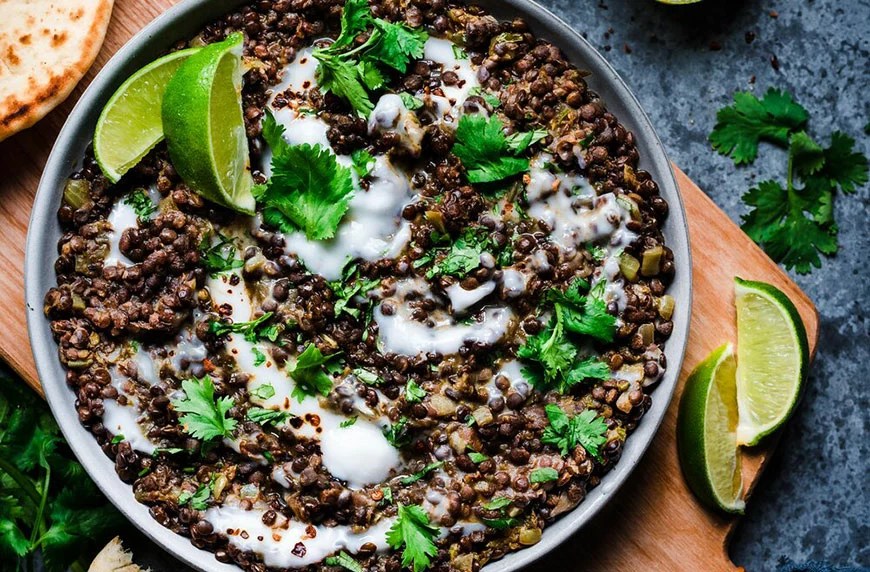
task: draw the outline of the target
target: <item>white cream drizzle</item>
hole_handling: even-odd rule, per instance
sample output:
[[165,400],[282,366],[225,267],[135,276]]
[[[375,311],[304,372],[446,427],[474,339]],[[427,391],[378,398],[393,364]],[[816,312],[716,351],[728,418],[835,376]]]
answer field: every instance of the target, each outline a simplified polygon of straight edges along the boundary
[[355,532],[351,527],[344,525],[330,527],[289,520],[279,514],[273,526],[266,526],[262,520],[265,509],[244,510],[238,506],[232,506],[226,503],[220,507],[212,507],[206,511],[204,518],[213,525],[216,532],[226,535],[230,544],[243,551],[250,551],[260,555],[267,566],[279,568],[299,568],[320,562],[328,556],[341,550],[356,554],[364,544],[373,543],[379,551],[387,549],[386,534],[395,519],[383,519],[365,531]]
[[[486,308],[481,319],[467,324],[458,323],[445,312],[432,312],[426,323],[414,320],[408,307],[400,297],[394,300],[395,312],[391,315],[387,315],[382,311],[383,302],[374,309],[374,318],[379,328],[379,343],[381,351],[405,355],[416,355],[420,353],[439,353],[445,355],[456,353],[466,343],[473,342],[491,345],[497,343],[507,332],[514,319],[514,315],[511,309],[504,307]],[[411,282],[420,296],[431,296],[427,283],[414,279],[404,279],[397,284],[397,292],[401,297],[402,287],[407,288]]]

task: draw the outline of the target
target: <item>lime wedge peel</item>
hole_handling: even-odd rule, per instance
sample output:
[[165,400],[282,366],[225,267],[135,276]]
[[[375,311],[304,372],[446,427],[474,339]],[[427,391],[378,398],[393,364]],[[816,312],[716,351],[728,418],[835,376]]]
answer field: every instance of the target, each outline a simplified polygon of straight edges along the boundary
[[94,136],[94,155],[105,176],[113,183],[119,181],[126,172],[140,162],[164,137],[161,115],[161,107],[166,86],[176,71],[187,58],[201,49],[192,48],[174,52],[155,60],[133,74],[116,90],[103,109],[97,123]]
[[742,445],[752,446],[781,426],[789,418],[797,403],[807,374],[809,362],[809,348],[806,330],[795,306],[784,293],[770,284],[745,280],[737,277],[735,281],[735,297],[737,312],[738,347],[737,354],[737,401],[739,413],[739,424],[737,428],[737,442]]
[[206,46],[185,61],[176,72],[167,86],[162,107],[163,124],[170,156],[174,166],[183,180],[196,192],[208,200],[246,214],[255,214],[255,201],[251,191],[253,182],[249,169],[249,153],[241,103],[243,34],[234,32],[224,41]]
[[737,365],[731,343],[718,348],[696,367],[687,380],[680,404],[677,427],[677,441],[680,464],[690,488],[702,502],[713,508],[718,508],[727,512],[742,514],[745,506],[742,496],[743,487],[738,448],[735,434],[738,418],[735,378]]

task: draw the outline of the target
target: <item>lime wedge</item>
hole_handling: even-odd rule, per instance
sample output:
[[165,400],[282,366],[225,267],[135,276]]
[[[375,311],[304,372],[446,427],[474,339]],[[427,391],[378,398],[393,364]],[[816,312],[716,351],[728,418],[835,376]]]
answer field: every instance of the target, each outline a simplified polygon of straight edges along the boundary
[[197,52],[200,48],[192,48],[171,53],[152,62],[136,72],[124,82],[112,96],[102,111],[97,124],[94,137],[94,155],[105,176],[112,182],[116,182],[131,168],[140,162],[147,153],[164,138],[161,114],[161,107],[166,86],[175,72],[190,55]]
[[251,191],[253,183],[249,168],[249,154],[241,103],[242,74],[241,61],[243,38],[242,33],[233,33],[224,41],[206,46],[183,63],[167,85],[162,108],[162,117],[169,153],[175,167],[182,179],[196,192],[210,201],[247,214],[254,214],[255,201]]
[[671,5],[682,5],[698,3],[703,0],[656,0],[660,3]]
[[739,444],[752,446],[782,425],[796,406],[808,368],[809,349],[806,331],[797,310],[785,294],[770,284],[735,278],[735,294],[737,313],[738,344],[737,397],[739,416],[737,439]]
[[680,402],[677,427],[677,443],[681,467],[691,489],[700,500],[709,506],[733,513],[742,513],[745,505],[742,499],[742,480],[735,433],[738,420],[735,377],[737,367],[731,344],[725,344],[717,349],[698,365],[689,377]]

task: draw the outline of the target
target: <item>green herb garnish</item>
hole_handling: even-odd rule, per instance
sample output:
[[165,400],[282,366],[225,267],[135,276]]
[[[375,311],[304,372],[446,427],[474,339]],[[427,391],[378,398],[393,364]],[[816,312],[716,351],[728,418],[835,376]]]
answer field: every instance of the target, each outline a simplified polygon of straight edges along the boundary
[[272,177],[266,185],[258,185],[254,190],[255,197],[262,207],[263,222],[284,232],[302,231],[310,240],[322,240],[334,237],[340,223],[347,211],[354,192],[351,170],[338,163],[336,157],[329,149],[317,144],[290,145],[284,138],[285,128],[276,121],[268,110],[262,125],[263,136],[272,150]]
[[243,267],[244,261],[236,257],[236,249],[231,238],[219,233],[216,236],[217,242],[212,246],[208,237],[204,237],[199,248],[205,269],[213,276]]
[[422,479],[435,470],[440,468],[444,465],[444,461],[438,461],[429,464],[415,474],[403,478],[399,481],[403,485],[410,485]]
[[271,312],[267,312],[258,318],[252,321],[231,323],[226,323],[218,321],[212,321],[209,326],[209,332],[215,336],[220,337],[232,333],[237,333],[242,335],[249,342],[254,343],[263,340],[267,340],[274,343],[283,329],[283,324],[266,324],[275,315]]
[[736,165],[752,163],[756,159],[759,140],[766,140],[788,149],[785,184],[770,180],[762,181],[743,195],[743,201],[753,209],[743,217],[742,229],[775,260],[803,274],[821,266],[820,254],[831,256],[838,251],[838,230],[834,217],[833,203],[836,192],[851,193],[868,182],[868,162],[866,157],[855,149],[855,140],[838,130],[831,135],[831,144],[826,148],[821,147],[804,130],[810,114],[786,93],[771,89],[760,99],[749,93],[739,92],[734,95],[734,104],[719,111],[716,125],[710,136],[713,147],[722,154],[731,156]]
[[410,436],[408,428],[409,420],[405,417],[401,417],[396,423],[392,424],[384,429],[383,432],[390,444],[397,448],[407,445],[410,441]]
[[143,220],[149,220],[153,214],[157,211],[157,207],[148,195],[143,189],[136,189],[123,198],[124,203],[132,208],[136,214],[138,219]]
[[345,428],[349,427],[353,425],[357,422],[358,418],[358,416],[352,416],[345,420],[340,423],[340,428]]
[[529,159],[515,155],[526,149],[512,149],[504,133],[504,125],[496,115],[488,118],[478,115],[463,115],[460,119],[456,132],[456,142],[452,151],[462,162],[466,170],[468,180],[472,183],[488,183],[498,181],[529,171]]
[[322,367],[337,356],[337,354],[324,356],[314,344],[309,344],[297,358],[296,363],[291,371],[290,375],[296,383],[291,395],[301,403],[306,397],[319,395],[328,396],[332,388],[332,380]]
[[258,407],[250,407],[247,412],[247,419],[263,426],[276,425],[283,423],[293,415],[288,412]]
[[342,551],[335,555],[328,557],[324,560],[325,564],[329,566],[339,566],[351,572],[363,572],[363,568],[360,564],[344,551]]
[[231,397],[227,396],[215,399],[215,389],[212,380],[208,375],[201,379],[194,378],[183,380],[181,385],[186,397],[172,400],[172,404],[177,411],[184,414],[178,419],[186,432],[195,438],[208,441],[217,438],[230,438],[237,424],[236,420],[227,416],[227,412],[235,405]]
[[542,443],[553,446],[560,450],[562,455],[566,455],[578,445],[582,447],[599,462],[603,462],[600,452],[600,448],[606,441],[607,426],[604,420],[592,410],[585,410],[576,416],[570,417],[556,404],[548,404],[545,409],[550,425],[545,429],[541,439]]
[[420,506],[399,504],[396,521],[387,533],[387,543],[391,548],[396,549],[402,548],[402,567],[412,567],[413,572],[421,572],[430,566],[431,560],[437,553],[437,548],[434,541],[440,534],[440,529],[432,525],[426,512]]
[[[405,74],[410,60],[421,58],[428,35],[424,30],[411,28],[403,24],[390,22],[373,16],[366,0],[348,0],[343,9],[340,35],[329,47],[315,50],[313,54],[319,63],[316,71],[318,83],[323,91],[330,92],[348,101],[352,108],[366,117],[374,107],[370,94],[381,89],[386,83],[386,72],[391,69]],[[370,32],[367,41],[349,50],[356,37],[365,32]]]
[[530,473],[529,479],[531,483],[544,483],[558,480],[559,476],[558,472],[555,469],[548,467],[533,469]]
[[409,379],[405,388],[405,398],[408,403],[417,403],[422,401],[426,397],[427,393],[417,382],[412,379]]

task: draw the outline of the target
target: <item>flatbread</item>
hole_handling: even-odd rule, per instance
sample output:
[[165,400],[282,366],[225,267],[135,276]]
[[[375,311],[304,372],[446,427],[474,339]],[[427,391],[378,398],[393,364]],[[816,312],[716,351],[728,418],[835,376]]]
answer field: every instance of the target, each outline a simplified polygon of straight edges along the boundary
[[116,536],[106,545],[94,559],[87,572],[150,572],[146,570],[144,571],[132,561],[132,554],[125,550],[121,542],[120,538]]
[[21,130],[33,125],[67,97],[93,62],[102,44],[111,16],[113,0],[0,0],[0,141]]

